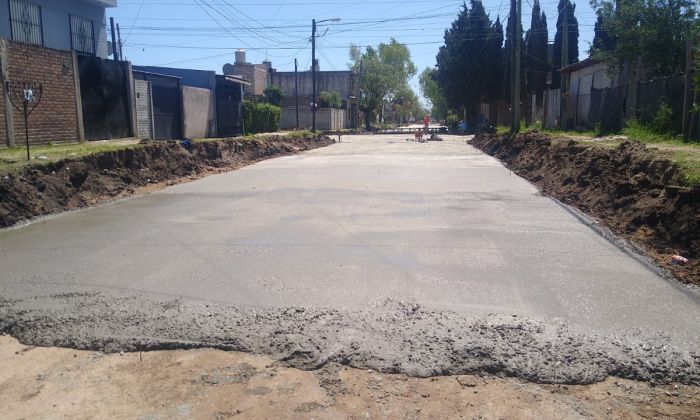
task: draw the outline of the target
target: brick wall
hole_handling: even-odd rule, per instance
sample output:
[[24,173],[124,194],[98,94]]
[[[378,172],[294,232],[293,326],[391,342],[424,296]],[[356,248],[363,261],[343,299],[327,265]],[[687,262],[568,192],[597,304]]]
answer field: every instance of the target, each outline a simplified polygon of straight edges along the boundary
[[[60,141],[76,141],[78,137],[78,115],[77,111],[72,54],[68,52],[28,45],[7,40],[8,75],[10,80],[15,81],[32,80],[43,84],[43,95],[39,104],[29,118],[29,134],[31,143],[38,144]],[[20,145],[24,143],[25,128],[22,114],[14,109],[14,127],[16,144]],[[5,138],[5,121],[4,101],[0,101],[0,119],[2,119],[3,139]]]

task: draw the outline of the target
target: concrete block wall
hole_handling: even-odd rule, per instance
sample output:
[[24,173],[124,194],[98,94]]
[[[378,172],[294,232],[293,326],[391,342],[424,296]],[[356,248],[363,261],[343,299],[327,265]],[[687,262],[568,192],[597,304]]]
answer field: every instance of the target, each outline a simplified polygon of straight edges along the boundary
[[[316,126],[318,130],[328,130],[333,131],[345,129],[346,117],[346,111],[342,109],[320,108],[316,114]],[[280,129],[291,129],[296,127],[296,107],[284,107],[282,110],[280,125]],[[300,128],[311,128],[312,124],[312,114],[309,107],[299,107],[299,124]]]
[[149,81],[141,80],[134,80],[136,96],[137,131],[138,137],[142,139],[153,139],[153,128],[151,96],[151,86]]
[[[77,141],[79,137],[79,114],[76,93],[73,56],[71,52],[57,50],[0,39],[0,43],[5,44],[0,49],[5,51],[0,58],[6,61],[7,73],[6,77],[13,81],[22,81],[27,80],[39,82],[43,85],[43,93],[40,103],[29,117],[29,129],[30,143],[41,144],[52,142]],[[24,144],[25,129],[23,115],[14,108],[12,116],[16,144]],[[0,119],[3,119],[1,136],[2,143],[7,144],[7,125],[4,99],[0,104]]]

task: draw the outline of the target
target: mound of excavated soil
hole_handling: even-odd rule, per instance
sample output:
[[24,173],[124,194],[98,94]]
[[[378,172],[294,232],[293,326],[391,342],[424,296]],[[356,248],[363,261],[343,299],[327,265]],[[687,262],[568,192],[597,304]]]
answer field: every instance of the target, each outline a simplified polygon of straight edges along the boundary
[[[514,138],[508,135],[478,135],[470,143],[502,161],[517,174],[535,183],[542,191],[599,219],[613,231],[641,246],[662,265],[668,268],[681,280],[700,285],[700,187],[688,187],[683,185],[682,171],[671,161],[660,157],[638,142],[623,142],[616,148],[588,146],[569,139],[554,138],[541,133],[534,132],[519,135]],[[682,266],[671,264],[671,257],[677,254],[690,258],[689,264]]]
[[280,135],[251,141],[232,139],[194,144],[190,151],[175,141],[160,141],[146,142],[134,148],[102,153],[40,165],[30,165],[18,174],[7,174],[0,179],[0,227],[6,227],[35,217],[84,207],[131,194],[150,185],[165,183],[171,184],[183,179],[192,179],[214,171],[230,170],[265,159],[331,144],[335,141],[326,136],[306,138],[289,138]]

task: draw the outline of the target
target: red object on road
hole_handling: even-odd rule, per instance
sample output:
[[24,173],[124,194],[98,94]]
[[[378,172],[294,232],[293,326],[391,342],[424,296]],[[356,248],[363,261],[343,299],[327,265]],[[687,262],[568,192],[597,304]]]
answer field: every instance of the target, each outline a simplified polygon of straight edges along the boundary
[[427,126],[428,126],[430,122],[430,118],[427,116],[425,116],[423,120],[424,125]]

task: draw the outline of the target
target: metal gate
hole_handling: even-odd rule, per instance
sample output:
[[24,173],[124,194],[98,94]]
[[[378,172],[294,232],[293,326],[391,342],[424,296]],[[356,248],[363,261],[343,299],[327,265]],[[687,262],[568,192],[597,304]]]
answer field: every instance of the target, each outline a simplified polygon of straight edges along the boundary
[[86,140],[97,140],[130,137],[132,134],[130,116],[130,108],[128,92],[130,79],[127,69],[128,63],[102,59],[98,57],[79,55],[78,61],[83,116]]
[[217,77],[216,101],[218,136],[223,137],[239,135],[243,134],[242,99],[242,85],[225,80],[223,77]]
[[[180,85],[180,78],[173,76],[159,74],[141,71],[133,71],[133,76],[136,82],[149,83],[150,87],[150,106],[151,112],[152,138],[159,139],[180,139],[182,136],[182,93]],[[137,118],[140,118],[137,111]]]

